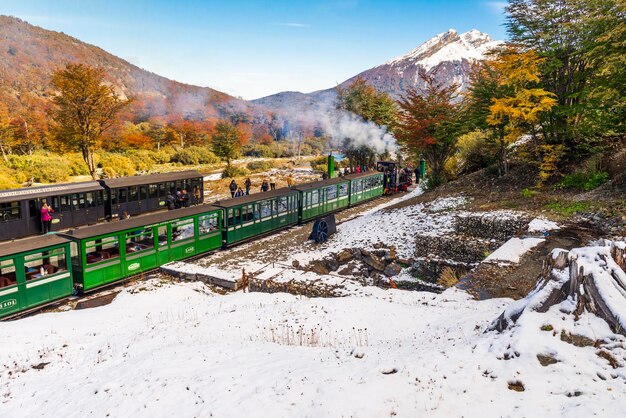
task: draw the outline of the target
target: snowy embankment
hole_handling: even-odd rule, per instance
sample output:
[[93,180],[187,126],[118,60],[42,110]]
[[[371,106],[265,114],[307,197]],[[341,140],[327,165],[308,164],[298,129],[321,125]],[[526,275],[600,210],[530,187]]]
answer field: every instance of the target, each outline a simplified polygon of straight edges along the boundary
[[[110,305],[85,310],[43,314],[0,325],[0,416],[16,417],[53,416],[152,416],[279,417],[357,416],[362,417],[468,416],[475,417],[526,416],[620,416],[626,408],[623,337],[612,333],[605,321],[583,312],[577,321],[554,306],[547,313],[528,312],[503,332],[483,332],[512,301],[503,298],[476,302],[465,292],[453,288],[439,294],[362,287],[340,298],[309,298],[282,294],[248,293],[214,294],[202,283],[173,283],[152,281],[123,290]],[[401,256],[411,255],[414,232],[444,234],[451,229],[453,211],[464,199],[442,200],[429,204],[414,205],[386,211],[375,210],[340,225],[338,233],[325,245],[294,247],[293,259],[309,260],[352,246],[369,246],[381,242],[396,246]],[[601,342],[619,363],[615,370],[593,345],[577,347],[559,336],[576,334]]]
[[[427,413],[437,416],[518,416],[608,414],[620,415],[626,406],[623,369],[613,370],[591,347],[577,348],[553,335],[561,331],[590,334],[596,339],[613,336],[604,322],[584,314],[577,323],[555,310],[534,318],[529,316],[510,332],[501,334],[481,332],[505,305],[506,300],[474,301],[461,291],[449,290],[440,295],[370,288],[369,296],[332,299],[309,299],[282,294],[240,293],[216,297],[200,284],[163,285],[142,291],[123,291],[111,305],[89,310],[41,315],[1,325],[0,337],[4,344],[1,354],[1,416],[28,417],[48,415],[65,416],[158,416],[175,411],[180,416],[216,416],[225,417],[414,416]],[[537,353],[551,353],[559,362],[546,368],[537,361]],[[526,390],[518,393],[507,387],[519,381]],[[554,333],[539,329],[545,322],[554,326]]]

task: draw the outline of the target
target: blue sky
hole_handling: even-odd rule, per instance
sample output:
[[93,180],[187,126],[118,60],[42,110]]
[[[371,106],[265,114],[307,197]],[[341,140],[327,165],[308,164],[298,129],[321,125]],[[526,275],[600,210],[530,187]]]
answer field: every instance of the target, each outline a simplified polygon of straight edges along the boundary
[[499,39],[505,39],[501,1],[451,0],[447,1],[397,0],[380,1],[350,0],[303,1],[185,0],[0,0],[0,14],[14,15],[44,28],[63,32],[100,47],[141,67],[161,75],[186,83],[212,87],[236,96],[251,99],[287,90],[307,92],[331,87],[360,72],[407,52],[434,35],[452,28],[462,33],[474,27]]

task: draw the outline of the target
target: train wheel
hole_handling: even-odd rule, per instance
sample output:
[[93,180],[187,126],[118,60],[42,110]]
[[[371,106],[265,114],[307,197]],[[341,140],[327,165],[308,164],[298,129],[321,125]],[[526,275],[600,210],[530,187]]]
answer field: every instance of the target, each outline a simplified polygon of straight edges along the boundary
[[328,225],[326,221],[324,220],[320,220],[318,224],[315,239],[316,243],[319,243],[326,242],[328,238]]

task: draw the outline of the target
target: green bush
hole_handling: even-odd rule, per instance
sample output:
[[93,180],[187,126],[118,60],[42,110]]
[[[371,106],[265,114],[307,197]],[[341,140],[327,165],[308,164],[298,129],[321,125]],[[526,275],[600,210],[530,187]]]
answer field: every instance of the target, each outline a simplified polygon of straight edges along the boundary
[[320,156],[311,160],[310,164],[314,171],[325,172],[326,172],[328,163],[328,158],[325,156]]
[[67,160],[63,157],[38,153],[30,155],[12,155],[8,157],[9,161],[7,166],[19,173],[23,173],[27,179],[31,179],[35,182],[48,183],[53,183],[65,181],[69,178],[70,172],[67,167]]
[[246,168],[252,172],[258,172],[267,171],[275,167],[275,165],[273,161],[253,161],[246,164]]
[[528,188],[525,188],[521,190],[521,195],[526,198],[530,198],[534,196],[537,192]]
[[589,204],[582,202],[564,202],[557,201],[549,203],[545,206],[554,212],[563,216],[570,216],[575,213],[579,212],[583,212],[589,209]]
[[471,173],[490,166],[497,162],[497,147],[494,142],[489,140],[484,132],[480,131],[475,131],[461,136],[457,143],[457,152],[455,156],[458,163],[457,174],[467,173]]
[[138,150],[127,153],[127,156],[133,163],[136,170],[139,171],[147,171],[151,170],[156,163],[157,158],[156,156],[156,152],[148,150]]
[[65,154],[64,156],[67,160],[69,164],[69,171],[72,176],[88,175],[90,174],[87,166],[83,159],[82,155],[75,153],[71,153],[69,154]]
[[565,175],[562,181],[554,185],[558,189],[574,189],[587,191],[595,189],[604,183],[609,179],[609,173],[595,171],[587,173],[583,172],[578,172]]
[[111,178],[115,177],[132,176],[136,172],[134,163],[131,159],[120,154],[108,153],[100,156],[100,161],[99,165],[102,169],[106,177]]
[[218,163],[220,161],[218,157],[206,147],[192,146],[177,150],[171,157],[170,161],[184,165],[214,164]]
[[230,168],[226,168],[222,173],[222,175],[221,175],[223,179],[228,178],[242,177],[245,176],[249,175],[249,172],[246,168],[242,167],[231,166]]

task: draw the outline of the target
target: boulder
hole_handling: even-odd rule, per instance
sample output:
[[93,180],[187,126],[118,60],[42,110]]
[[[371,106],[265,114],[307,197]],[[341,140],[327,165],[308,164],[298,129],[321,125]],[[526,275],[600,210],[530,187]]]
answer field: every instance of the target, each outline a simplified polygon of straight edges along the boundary
[[300,266],[300,262],[297,260],[293,260],[292,262],[292,266],[295,268],[299,268]]
[[381,272],[385,270],[386,265],[382,259],[374,255],[371,255],[363,257],[363,262],[369,266],[373,269]]
[[321,260],[315,260],[311,262],[310,262],[308,266],[308,270],[314,272],[318,274],[328,274],[329,272],[328,268],[326,266],[325,262]]
[[337,254],[336,259],[339,263],[343,264],[348,262],[354,259],[355,258],[352,251],[348,249],[343,250]]
[[402,271],[402,267],[398,264],[394,262],[393,262],[387,266],[384,270],[384,274],[388,277],[396,276],[397,275]]
[[324,263],[328,270],[331,271],[336,271],[339,267],[339,262],[333,257],[329,257],[325,259],[324,258]]

